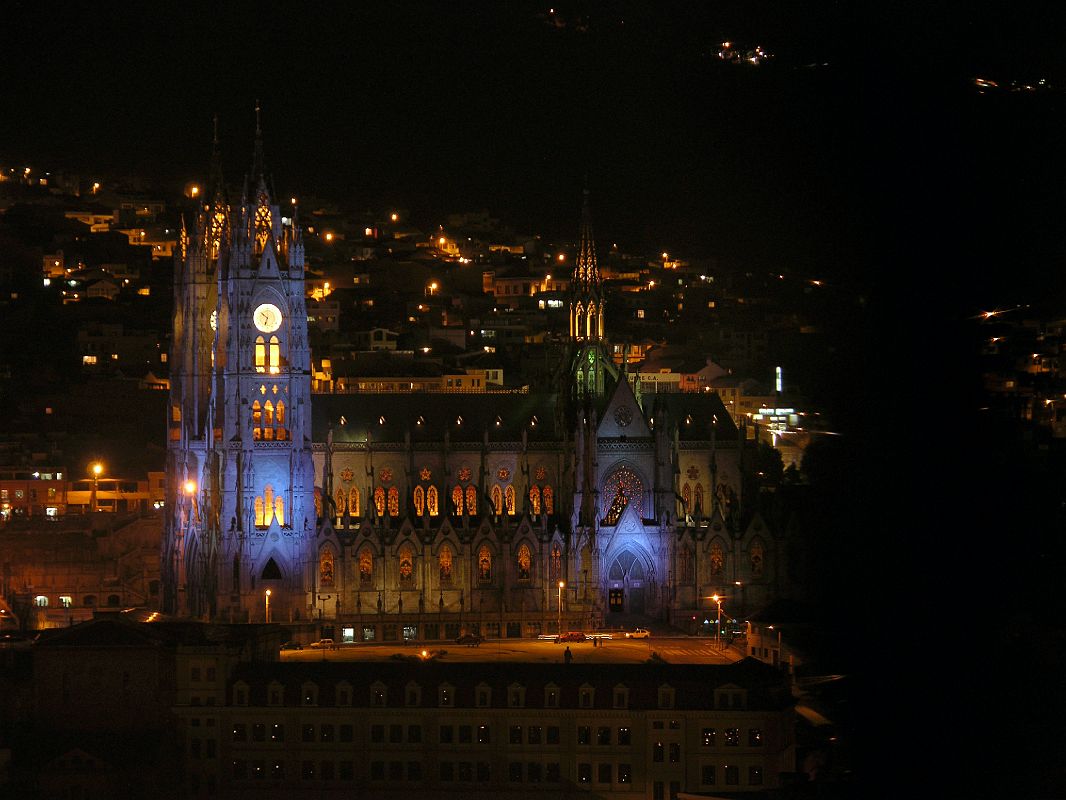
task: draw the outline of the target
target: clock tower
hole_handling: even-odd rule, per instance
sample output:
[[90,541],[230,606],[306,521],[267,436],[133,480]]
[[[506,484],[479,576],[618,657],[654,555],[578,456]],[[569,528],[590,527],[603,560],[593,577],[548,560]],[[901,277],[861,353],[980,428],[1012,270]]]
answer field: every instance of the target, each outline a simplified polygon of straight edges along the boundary
[[282,217],[263,167],[263,147],[257,109],[254,165],[239,203],[231,205],[223,194],[216,142],[214,200],[197,210],[193,233],[183,233],[176,266],[175,306],[167,468],[167,522],[164,540],[164,610],[171,613],[233,621],[265,621],[268,611],[272,622],[303,618],[310,603],[308,553],[313,544],[315,519],[310,417],[310,365],[304,293],[304,250],[293,207],[291,219]]

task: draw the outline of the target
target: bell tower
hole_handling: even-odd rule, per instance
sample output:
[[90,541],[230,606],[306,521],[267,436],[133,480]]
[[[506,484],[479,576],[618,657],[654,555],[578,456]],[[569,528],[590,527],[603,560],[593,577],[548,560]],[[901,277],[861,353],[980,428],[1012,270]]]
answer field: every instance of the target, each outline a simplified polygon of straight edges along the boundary
[[253,166],[239,203],[230,206],[220,185],[211,203],[197,212],[195,233],[179,251],[176,278],[171,400],[171,428],[167,463],[168,515],[164,546],[165,610],[184,615],[240,621],[263,621],[266,617],[266,592],[269,588],[271,621],[299,618],[309,603],[305,550],[312,545],[314,518],[310,415],[310,365],[304,293],[304,249],[294,209],[292,219],[283,219],[263,165],[262,132],[257,104]]
[[606,347],[604,316],[604,301],[592,230],[589,191],[584,188],[579,243],[571,284],[569,337],[572,349],[571,371],[574,397],[602,398],[607,390],[607,376],[615,376]]

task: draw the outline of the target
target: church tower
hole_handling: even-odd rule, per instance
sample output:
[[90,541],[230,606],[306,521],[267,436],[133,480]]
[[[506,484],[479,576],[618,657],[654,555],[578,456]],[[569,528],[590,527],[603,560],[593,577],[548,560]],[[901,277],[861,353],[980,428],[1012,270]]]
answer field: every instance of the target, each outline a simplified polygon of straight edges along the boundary
[[607,390],[607,377],[615,372],[609,366],[609,358],[606,348],[604,317],[604,302],[592,231],[589,192],[587,187],[584,191],[578,252],[571,282],[570,319],[569,333],[573,356],[571,363],[575,397],[603,398]]
[[216,139],[212,200],[198,210],[191,236],[183,232],[175,272],[175,303],[167,468],[167,521],[164,540],[164,611],[185,615],[236,621],[264,621],[268,611],[273,622],[299,618],[308,605],[308,549],[312,547],[315,515],[310,434],[310,355],[307,341],[303,245],[296,220],[284,220],[273,198],[263,165],[262,135],[258,107],[253,171],[238,205],[229,205],[222,187]]

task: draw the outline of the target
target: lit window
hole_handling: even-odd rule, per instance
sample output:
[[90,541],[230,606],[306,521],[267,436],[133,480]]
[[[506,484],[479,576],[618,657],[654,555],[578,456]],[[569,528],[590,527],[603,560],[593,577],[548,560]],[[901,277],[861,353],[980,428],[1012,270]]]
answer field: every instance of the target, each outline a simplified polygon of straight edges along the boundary
[[49,604],[48,597],[43,595],[39,595],[35,597],[34,602],[37,607],[47,607]]
[[95,365],[97,362],[97,356],[93,355],[84,355],[82,359],[83,365]]
[[60,605],[64,608],[70,608],[73,604],[72,597],[70,596],[60,596]]

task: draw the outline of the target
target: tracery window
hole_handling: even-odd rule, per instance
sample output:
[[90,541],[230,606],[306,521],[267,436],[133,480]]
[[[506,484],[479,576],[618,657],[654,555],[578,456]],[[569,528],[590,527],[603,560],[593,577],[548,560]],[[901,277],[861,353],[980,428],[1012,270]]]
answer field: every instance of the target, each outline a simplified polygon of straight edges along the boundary
[[334,568],[335,564],[332,550],[328,548],[323,549],[320,556],[319,573],[319,585],[322,587],[332,587],[334,583]]
[[477,492],[473,484],[466,487],[466,514],[473,516],[477,514]]
[[518,549],[517,558],[517,576],[519,581],[529,581],[531,576],[532,559],[530,550],[527,544],[523,543]]
[[439,576],[442,584],[449,584],[452,580],[452,575],[453,557],[451,549],[446,543],[440,549],[438,558],[439,568]]
[[515,491],[513,485],[507,485],[505,492],[505,501],[507,513],[509,515],[515,515]]
[[396,517],[399,513],[399,495],[398,490],[395,486],[388,489],[388,511],[390,516]]
[[335,495],[336,509],[336,516],[341,517],[344,515],[346,507],[346,498],[344,488],[338,488]]
[[695,514],[700,515],[704,514],[704,494],[702,484],[697,483],[695,487],[695,493],[694,502]]
[[323,514],[323,505],[322,496],[319,490],[316,488],[314,495],[314,499],[316,518],[322,518]]
[[348,492],[348,509],[351,516],[355,517],[359,517],[361,513],[360,508],[360,494],[358,488],[354,487]]
[[560,579],[562,573],[561,566],[561,547],[558,542],[554,542],[551,549],[549,567],[549,580],[554,583]]
[[416,486],[413,493],[413,498],[416,514],[418,516],[423,516],[425,509],[425,504],[424,489],[420,486]]
[[254,440],[260,440],[262,433],[262,407],[259,401],[255,400],[252,405],[253,439]]
[[275,497],[274,508],[274,513],[279,526],[285,526],[284,503],[283,497],[279,495]]
[[405,544],[400,548],[399,555],[399,576],[401,585],[412,585],[414,576],[413,569],[413,554],[410,546]]
[[274,408],[271,401],[267,400],[264,406],[262,439],[273,440],[274,426]]
[[453,489],[451,499],[454,514],[459,515],[463,514],[463,505],[464,493],[463,489],[460,485],[456,485]]
[[254,365],[257,373],[263,373],[266,369],[266,346],[264,336],[257,336],[254,349]]
[[693,565],[692,550],[688,544],[684,544],[681,549],[679,555],[679,564],[678,568],[679,576],[679,581],[683,583],[690,583],[693,579]]
[[529,489],[529,498],[531,511],[533,515],[539,516],[541,513],[541,496],[540,489],[534,485]]
[[491,492],[491,499],[493,504],[495,516],[503,515],[503,493],[499,485],[493,485]]
[[379,517],[384,516],[385,512],[385,490],[381,487],[377,487],[374,492],[374,500],[376,515]]
[[691,486],[687,483],[685,483],[682,490],[683,512],[685,514],[691,514]]
[[254,499],[255,527],[266,527],[263,497],[259,496]]
[[724,569],[724,552],[720,542],[715,541],[711,546],[709,561],[710,561],[711,573],[717,575],[722,573]]
[[430,516],[437,516],[439,513],[438,490],[435,486],[429,486],[426,492],[427,505]]
[[545,485],[542,490],[542,494],[544,507],[544,512],[549,515],[554,514],[554,495],[552,487],[549,485]]
[[478,555],[478,579],[479,583],[487,583],[491,582],[492,572],[492,559],[491,552],[486,544],[481,546]]
[[610,474],[605,481],[602,494],[606,506],[604,510],[605,517],[611,518],[612,507],[617,515],[614,521],[607,524],[615,524],[623,511],[628,505],[632,505],[639,519],[643,517],[643,508],[644,492],[642,482],[637,474],[628,467],[622,466]]
[[363,588],[368,588],[372,586],[373,582],[373,557],[369,548],[365,548],[360,552],[359,559],[359,564],[360,586]]
[[270,374],[279,374],[280,370],[280,344],[277,336],[271,336],[269,342],[269,368],[268,370]]

